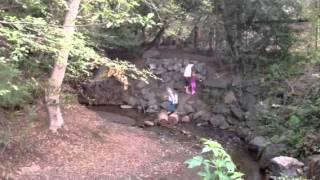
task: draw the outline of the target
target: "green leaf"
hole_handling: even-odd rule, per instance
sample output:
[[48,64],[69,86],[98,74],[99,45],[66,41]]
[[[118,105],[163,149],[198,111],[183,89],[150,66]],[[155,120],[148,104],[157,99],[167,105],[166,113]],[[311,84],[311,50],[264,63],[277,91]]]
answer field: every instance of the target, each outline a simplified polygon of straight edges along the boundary
[[242,173],[238,172],[234,172],[231,177],[232,180],[238,180],[243,179],[241,178],[245,175]]
[[186,161],[185,163],[188,164],[188,168],[192,168],[197,167],[201,165],[203,161],[203,157],[201,156],[196,156],[191,159]]

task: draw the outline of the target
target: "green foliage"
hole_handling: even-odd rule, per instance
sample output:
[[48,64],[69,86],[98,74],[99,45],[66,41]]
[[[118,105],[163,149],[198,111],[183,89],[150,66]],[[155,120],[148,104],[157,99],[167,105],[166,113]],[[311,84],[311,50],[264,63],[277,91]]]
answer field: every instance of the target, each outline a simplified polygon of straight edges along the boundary
[[300,156],[304,157],[312,154],[320,152],[320,148],[319,143],[320,143],[318,130],[320,127],[320,115],[319,111],[320,107],[320,91],[319,84],[315,83],[312,88],[311,92],[306,95],[303,100],[299,100],[295,106],[282,106],[277,109],[274,109],[260,118],[261,128],[259,128],[259,133],[266,136],[269,136],[274,143],[284,143],[290,146],[290,152],[294,156]]
[[148,26],[153,25],[153,16],[152,12],[148,13],[144,16],[135,12],[140,5],[137,1],[116,0],[112,1],[97,0],[89,1],[83,1],[77,23],[77,31],[73,38],[73,41],[68,44],[62,42],[62,24],[65,13],[66,1],[62,0],[14,0],[12,1],[4,1],[3,6],[9,8],[4,11],[0,11],[0,74],[2,74],[0,88],[0,106],[11,107],[28,103],[35,98],[32,94],[38,96],[33,92],[40,88],[38,84],[46,80],[50,74],[55,59],[57,59],[58,51],[65,46],[71,46],[71,51],[66,76],[67,81],[81,82],[87,80],[92,74],[93,69],[101,65],[122,67],[127,66],[127,71],[130,72],[131,76],[136,78],[141,75],[142,80],[146,80],[153,75],[147,70],[140,70],[131,64],[118,61],[111,61],[110,59],[103,57],[103,50],[100,49],[97,39],[93,38],[93,34],[100,29],[107,29],[129,25],[144,26]]
[[20,72],[15,68],[11,65],[7,63],[2,59],[0,59],[0,106],[8,108],[27,103],[32,102],[31,94],[36,90],[37,84],[35,80],[33,79],[28,80],[20,79],[19,74],[20,76]]
[[204,144],[204,148],[202,150],[202,154],[207,153],[212,153],[210,158],[208,159],[207,159],[202,156],[196,156],[191,159],[186,161],[186,164],[188,164],[188,168],[193,168],[201,166],[203,169],[198,174],[202,179],[207,180],[239,180],[243,179],[243,174],[239,172],[236,171],[236,166],[233,162],[231,158],[219,143],[211,140],[203,139]]
[[301,74],[304,70],[305,62],[306,62],[306,58],[300,55],[296,54],[289,55],[289,54],[283,57],[277,62],[270,65],[269,66],[269,72],[267,78],[267,79],[272,81],[277,80],[282,80],[287,79],[294,76]]

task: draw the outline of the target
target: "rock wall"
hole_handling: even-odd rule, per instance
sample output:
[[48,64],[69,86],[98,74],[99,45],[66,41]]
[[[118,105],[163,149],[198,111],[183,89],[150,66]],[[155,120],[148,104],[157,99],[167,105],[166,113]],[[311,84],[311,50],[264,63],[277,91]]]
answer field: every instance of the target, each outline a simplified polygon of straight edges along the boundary
[[[186,59],[167,59],[147,58],[145,61],[145,66],[153,71],[154,74],[158,76],[161,80],[151,80],[148,85],[144,82],[136,80],[130,80],[131,85],[127,91],[124,91],[121,83],[113,78],[103,79],[95,78],[87,83],[83,84],[79,99],[80,103],[98,105],[120,105],[124,104],[132,106],[132,107],[143,111],[147,113],[156,113],[167,109],[166,88],[169,87],[178,89],[179,97],[179,104],[177,110],[180,116],[190,115],[194,118],[200,118],[206,115],[209,120],[209,116],[206,104],[195,96],[185,94],[184,85],[184,79],[183,74],[185,66],[190,63],[196,64],[195,68],[199,76],[205,79],[207,73],[206,64],[192,60]],[[104,73],[103,70],[97,73]],[[95,77],[100,77],[99,74]]]

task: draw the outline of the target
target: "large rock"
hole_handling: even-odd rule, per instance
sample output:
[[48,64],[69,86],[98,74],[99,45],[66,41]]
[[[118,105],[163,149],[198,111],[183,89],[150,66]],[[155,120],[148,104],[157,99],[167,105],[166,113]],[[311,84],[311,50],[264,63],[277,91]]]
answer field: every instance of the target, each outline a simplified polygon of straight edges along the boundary
[[242,77],[240,76],[232,76],[232,86],[235,87],[241,87],[242,85]]
[[155,99],[156,95],[155,95],[154,91],[150,90],[152,89],[147,88],[143,88],[141,91],[142,96],[140,97],[143,98],[145,100],[150,101],[148,100]]
[[309,179],[313,179],[317,180],[320,179],[320,154],[318,155],[313,155],[307,158],[308,163],[308,167],[307,176]]
[[184,112],[187,114],[194,113],[196,111],[192,105],[190,104],[185,104],[183,108]]
[[256,100],[255,96],[254,96],[250,94],[246,93],[241,96],[240,97],[240,103],[243,109],[248,110],[253,107],[254,107],[254,104],[255,106],[257,100]]
[[226,115],[230,114],[231,111],[230,110],[228,106],[224,104],[220,103],[219,103],[215,105],[213,109],[213,112],[217,114],[221,114]]
[[251,108],[250,110],[245,113],[244,117],[246,120],[247,121],[258,121],[259,116],[257,115],[259,115],[257,110],[255,108]]
[[259,163],[260,167],[264,169],[268,167],[270,165],[272,157],[273,158],[285,154],[286,149],[286,145],[282,144],[271,144],[267,146],[262,153],[261,157],[260,158]]
[[139,101],[136,97],[130,96],[125,96],[123,99],[124,103],[132,106],[135,107],[139,105]]
[[[247,127],[243,126],[240,125],[239,127],[239,125],[235,127],[237,128],[235,129],[239,137],[245,140],[245,142],[249,142],[251,139],[252,141],[252,139],[254,135],[252,131]],[[252,154],[257,157],[255,158],[258,159],[258,154],[257,152]]]
[[204,80],[204,85],[209,87],[214,88],[226,89],[231,82],[229,80],[221,79],[217,79],[211,80],[213,79],[209,79],[205,81]]
[[237,99],[234,93],[235,92],[229,91],[229,93],[228,91],[224,97],[224,103],[229,104],[231,104],[237,101]]
[[177,112],[181,115],[187,115],[188,113],[195,112],[195,110],[192,105],[189,104],[188,101],[191,100],[192,96],[184,94],[179,94],[179,103],[177,108]]
[[160,109],[159,105],[155,104],[151,104],[153,105],[148,105],[147,109],[146,110],[147,113],[156,113],[160,111]]
[[208,111],[208,105],[203,102],[202,100],[198,99],[192,99],[188,101],[188,104],[192,105],[196,112],[197,111]]
[[161,75],[166,73],[167,71],[167,69],[162,66],[159,66],[155,69],[151,71],[156,75]]
[[155,126],[155,123],[151,121],[144,121],[144,125],[147,127],[151,127]]
[[193,115],[193,119],[198,120],[209,121],[211,118],[211,113],[205,110],[202,110],[197,112]]
[[140,82],[136,83],[137,88],[141,89],[146,87],[147,85],[147,83],[143,81],[138,81]]
[[271,159],[271,162],[268,168],[270,171],[272,176],[280,176],[295,177],[299,176],[302,171],[304,165],[305,164],[294,158],[285,156],[280,156]]
[[169,103],[168,101],[165,101],[161,103],[160,106],[162,109],[167,110],[168,109]]
[[160,53],[160,52],[154,49],[151,49],[145,52],[144,53],[142,57],[144,58],[142,59],[146,59],[155,57],[161,54]]
[[262,91],[263,90],[259,87],[261,86],[250,86],[246,88],[246,91],[253,95],[259,95]]
[[264,150],[270,143],[268,140],[261,136],[258,136],[254,138],[249,142],[248,146],[248,150],[253,153],[253,155],[257,158],[255,159],[259,159],[259,158]]
[[239,120],[244,120],[244,113],[239,106],[232,106],[231,109],[232,115]]
[[203,76],[206,76],[207,74],[207,70],[206,66],[208,66],[204,63],[196,63],[194,67],[197,73],[199,73]]
[[189,116],[185,116],[181,118],[181,122],[186,123],[187,123],[191,122],[191,118]]
[[226,120],[224,116],[220,115],[215,115],[211,117],[210,121],[209,121],[212,126],[216,128],[224,129],[228,129],[230,126]]
[[104,105],[120,105],[124,103],[122,102],[127,101],[125,94],[129,92],[127,92],[123,90],[123,85],[118,81],[113,78],[108,78],[108,79],[97,81],[95,80],[88,83],[82,85],[82,89],[78,97],[79,102],[83,104]]

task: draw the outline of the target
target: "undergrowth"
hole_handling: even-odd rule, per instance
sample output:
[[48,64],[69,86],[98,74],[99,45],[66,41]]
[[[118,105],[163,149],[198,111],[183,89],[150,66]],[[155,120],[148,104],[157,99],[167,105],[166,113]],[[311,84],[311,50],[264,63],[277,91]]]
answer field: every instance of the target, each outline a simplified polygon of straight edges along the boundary
[[263,128],[264,128],[263,135],[269,136],[274,143],[284,143],[290,146],[290,153],[295,156],[305,157],[306,156],[317,153],[320,153],[320,133],[317,131],[320,127],[320,88],[318,87],[313,89],[307,97],[298,104],[289,108],[288,106],[282,106],[277,109],[273,109],[270,113],[265,114],[261,117],[260,122]]

